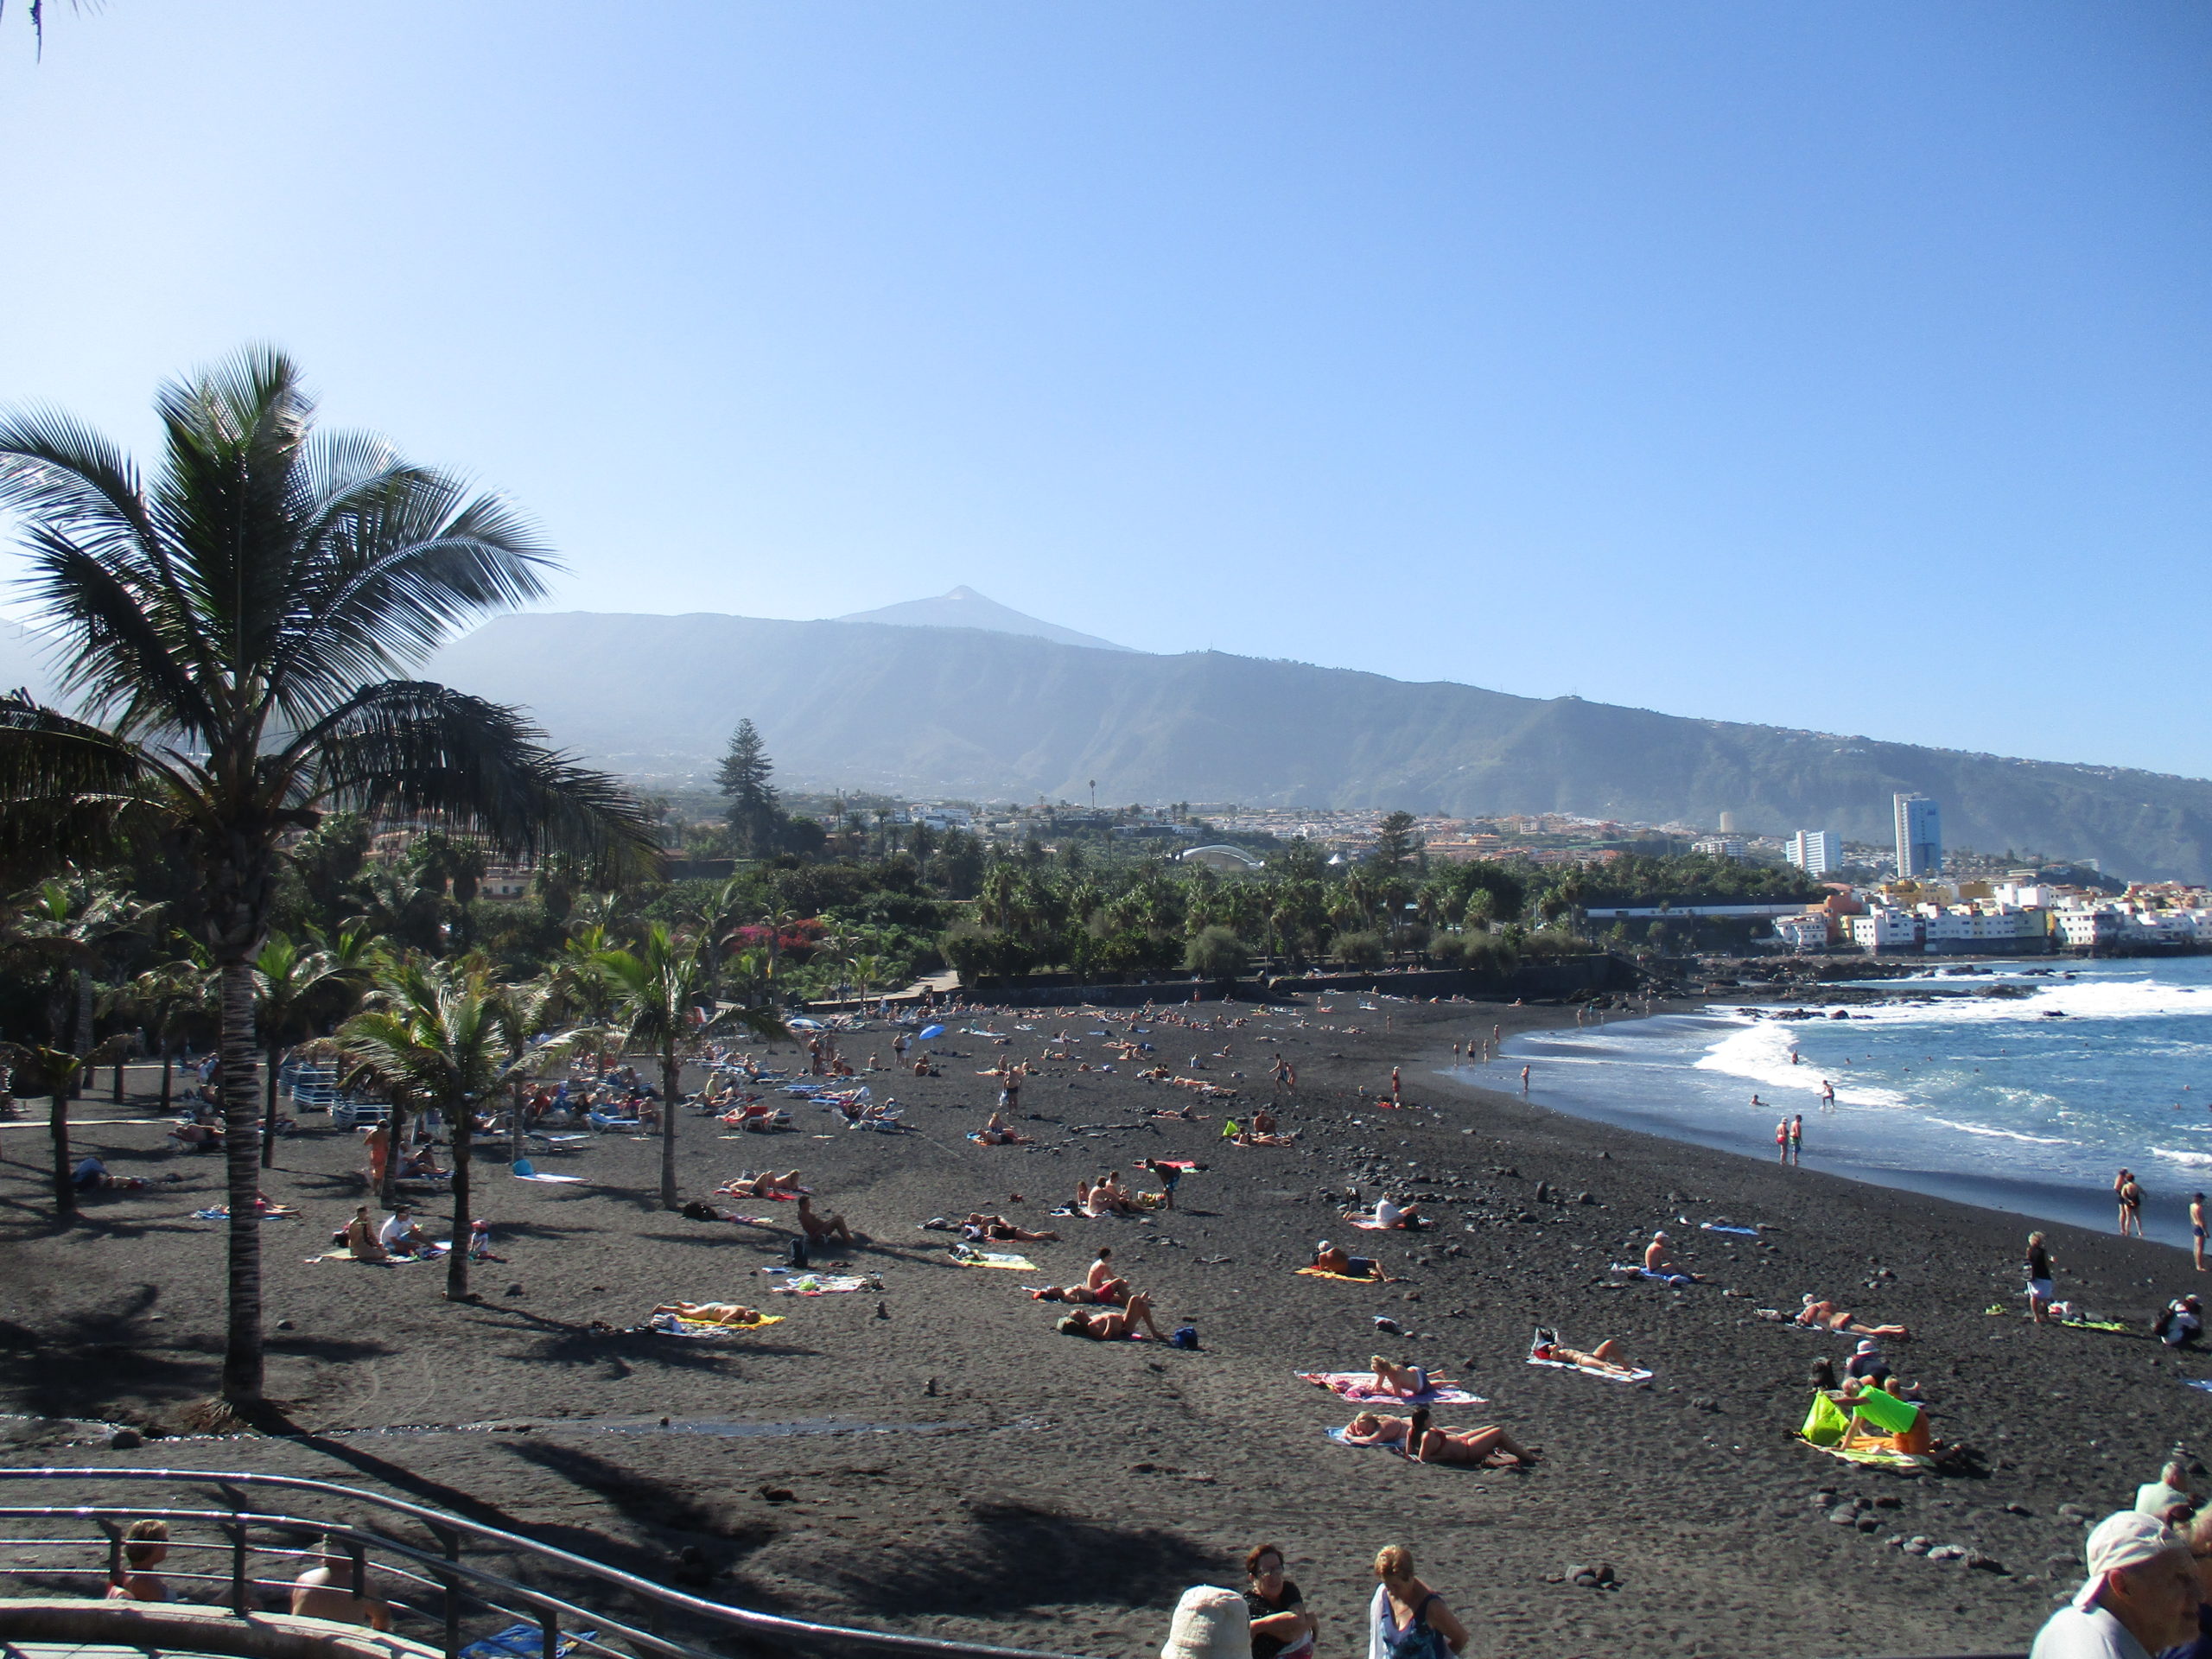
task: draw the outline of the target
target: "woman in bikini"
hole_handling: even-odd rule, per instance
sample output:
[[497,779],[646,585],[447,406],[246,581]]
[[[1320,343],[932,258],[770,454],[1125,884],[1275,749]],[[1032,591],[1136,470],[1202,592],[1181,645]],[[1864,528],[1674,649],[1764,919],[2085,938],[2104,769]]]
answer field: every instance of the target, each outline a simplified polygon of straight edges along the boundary
[[1122,1310],[1098,1313],[1071,1313],[1058,1323],[1060,1333],[1083,1336],[1096,1340],[1132,1339],[1140,1325],[1155,1340],[1166,1341],[1167,1338],[1154,1321],[1151,1300],[1143,1293],[1133,1293]]
[[1803,1295],[1803,1305],[1794,1323],[1811,1328],[1826,1328],[1836,1333],[1910,1339],[1909,1327],[1897,1324],[1871,1325],[1860,1322],[1853,1312],[1840,1309],[1831,1301],[1817,1300],[1810,1292]]

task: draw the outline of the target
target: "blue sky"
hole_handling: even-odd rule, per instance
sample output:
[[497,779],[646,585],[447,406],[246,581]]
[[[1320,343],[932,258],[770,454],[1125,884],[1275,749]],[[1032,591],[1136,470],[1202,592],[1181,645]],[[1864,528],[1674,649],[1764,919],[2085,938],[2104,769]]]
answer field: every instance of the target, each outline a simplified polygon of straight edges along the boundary
[[143,444],[154,384],[255,340],[288,346],[322,387],[326,412],[509,492],[540,518],[571,565],[556,607],[825,616],[971,584],[1007,604],[1144,649],[1228,651],[1977,749],[2212,774],[2208,562],[2212,14],[2193,4],[1374,3],[606,3],[108,0],[84,15],[53,3],[41,63],[18,3],[0,20],[0,140],[10,160],[0,398],[58,400]]

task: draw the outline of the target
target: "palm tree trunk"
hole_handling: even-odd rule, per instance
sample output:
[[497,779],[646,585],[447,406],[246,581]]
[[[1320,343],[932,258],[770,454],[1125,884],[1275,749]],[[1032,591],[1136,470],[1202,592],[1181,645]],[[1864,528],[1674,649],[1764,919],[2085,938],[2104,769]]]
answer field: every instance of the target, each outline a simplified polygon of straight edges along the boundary
[[234,1405],[256,1403],[262,1398],[264,1372],[262,1318],[261,1235],[257,1206],[261,1129],[257,1084],[254,977],[248,957],[243,952],[220,961],[220,1056],[229,1205],[227,1267],[228,1319],[222,1385],[223,1399]]
[[263,1137],[260,1152],[260,1166],[264,1169],[272,1168],[276,1132],[280,1047],[273,1041],[267,1045],[265,1052],[266,1068]]
[[679,1208],[676,1173],[676,1126],[680,1069],[672,1042],[664,1046],[662,1053],[661,1172],[661,1201],[664,1210],[673,1211]]
[[51,1096],[49,1126],[54,1160],[54,1178],[57,1218],[65,1223],[73,1222],[78,1215],[77,1192],[73,1178],[68,1121],[70,1085],[76,1075],[73,1072],[67,1079],[56,1079]]
[[446,1291],[448,1300],[460,1302],[468,1299],[468,1254],[472,1221],[470,1182],[475,1103],[466,1096],[452,1107],[455,1116],[451,1141],[453,1215]]
[[167,1116],[172,1108],[175,1046],[164,1033],[162,1053],[162,1065],[160,1094],[160,1106],[162,1115]]

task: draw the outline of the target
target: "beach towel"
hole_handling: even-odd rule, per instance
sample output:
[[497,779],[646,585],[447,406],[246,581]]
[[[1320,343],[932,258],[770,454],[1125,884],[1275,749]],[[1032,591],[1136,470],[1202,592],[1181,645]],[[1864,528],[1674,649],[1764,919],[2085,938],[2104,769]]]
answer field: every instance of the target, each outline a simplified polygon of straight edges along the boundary
[[1295,1373],[1298,1378],[1329,1390],[1350,1401],[1363,1403],[1399,1403],[1412,1406],[1450,1403],[1487,1404],[1485,1398],[1465,1390],[1447,1379],[1432,1378],[1429,1389],[1417,1395],[1409,1396],[1378,1390],[1374,1387],[1372,1372],[1344,1373]]
[[[1193,1160],[1158,1159],[1152,1161],[1161,1166],[1173,1168],[1185,1172],[1195,1172],[1200,1166]],[[1142,1164],[1132,1164],[1133,1168],[1142,1168]]]
[[1392,1231],[1413,1231],[1424,1230],[1434,1225],[1434,1222],[1427,1218],[1421,1218],[1411,1225],[1391,1228],[1386,1227],[1371,1217],[1348,1217],[1348,1224],[1358,1230]]
[[771,1287],[771,1294],[812,1296],[823,1294],[855,1292],[869,1287],[870,1280],[865,1276],[798,1274],[791,1277],[788,1282]]
[[1597,1379],[1624,1382],[1638,1382],[1650,1379],[1654,1374],[1649,1370],[1632,1369],[1626,1374],[1579,1365],[1565,1361],[1537,1357],[1532,1355],[1528,1357],[1527,1363],[1533,1365],[1573,1370]]
[[[341,1247],[304,1260],[310,1265],[324,1262],[362,1262],[361,1258],[355,1257],[349,1249]],[[394,1256],[385,1262],[365,1262],[365,1265],[411,1265],[420,1261],[430,1259],[427,1257]]]
[[511,1172],[515,1179],[542,1184],[588,1184],[583,1178],[521,1169],[518,1168]]
[[1611,1263],[1610,1270],[1615,1274],[1632,1274],[1637,1277],[1677,1287],[1695,1282],[1688,1275],[1679,1274],[1672,1274],[1655,1272],[1636,1264]]
[[[260,1209],[257,1213],[256,1219],[281,1218],[296,1218],[302,1213],[296,1206],[276,1205]],[[226,1222],[231,1217],[227,1206],[216,1206],[193,1211],[191,1218],[204,1221]]]
[[656,1333],[696,1340],[715,1340],[733,1338],[773,1324],[783,1322],[784,1316],[764,1316],[750,1325],[725,1325],[713,1322],[688,1320],[673,1314],[653,1315],[646,1328]]
[[740,1192],[735,1190],[736,1182],[726,1182],[715,1189],[717,1195],[753,1198],[762,1200],[796,1202],[799,1194],[772,1192],[763,1193]]
[[2184,1385],[2194,1389],[2212,1393],[2212,1379],[2184,1379]]
[[1864,1466],[1904,1469],[1925,1470],[1936,1467],[1934,1458],[1924,1455],[1902,1452],[1885,1447],[1864,1446],[1815,1446],[1811,1448],[1836,1459]]
[[2053,1321],[2070,1328],[2118,1333],[2133,1334],[2133,1328],[2123,1322],[2086,1319],[2062,1319]]
[[1380,1442],[1370,1445],[1350,1440],[1346,1438],[1347,1429],[1342,1426],[1325,1430],[1326,1438],[1341,1446],[1353,1446],[1357,1449],[1382,1450],[1402,1458],[1405,1454],[1402,1446],[1395,1442]]
[[1340,1282],[1373,1286],[1386,1281],[1375,1276],[1357,1277],[1338,1274],[1313,1266],[1306,1266],[1295,1270],[1298,1274],[1319,1277]]
[[1700,1230],[1714,1232],[1754,1237],[1759,1236],[1759,1230],[1756,1228],[1736,1226],[1711,1222],[1700,1223]]
[[597,1630],[562,1631],[555,1656],[543,1654],[543,1632],[541,1624],[519,1623],[461,1649],[460,1659],[563,1659],[580,1641],[596,1638]]
[[1036,1264],[1021,1255],[979,1250],[965,1246],[953,1246],[952,1250],[953,1258],[959,1265],[1011,1270],[1037,1271]]

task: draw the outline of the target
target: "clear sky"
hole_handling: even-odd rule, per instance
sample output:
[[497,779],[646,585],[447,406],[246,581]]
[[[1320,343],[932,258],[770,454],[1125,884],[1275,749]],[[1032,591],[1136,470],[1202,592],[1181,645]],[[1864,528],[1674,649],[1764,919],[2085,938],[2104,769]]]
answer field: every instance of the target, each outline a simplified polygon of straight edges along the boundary
[[1325,0],[585,4],[566,0],[111,0],[79,14],[53,0],[41,63],[19,0],[0,19],[0,143],[8,159],[0,398],[58,400],[143,444],[156,382],[252,340],[281,343],[308,365],[328,413],[509,492],[540,518],[571,565],[556,607],[830,616],[969,584],[1016,607],[1143,649],[1227,651],[1978,749],[2210,774],[2212,449],[2212,10],[2189,3]]

